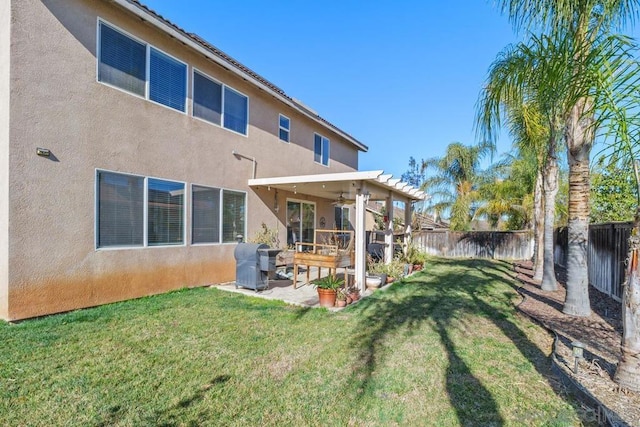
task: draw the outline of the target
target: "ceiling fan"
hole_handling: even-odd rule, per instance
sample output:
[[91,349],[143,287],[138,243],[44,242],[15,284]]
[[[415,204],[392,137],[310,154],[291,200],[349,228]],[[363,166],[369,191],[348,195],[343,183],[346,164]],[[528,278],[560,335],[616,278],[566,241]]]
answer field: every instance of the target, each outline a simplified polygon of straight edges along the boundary
[[333,205],[336,207],[341,207],[349,202],[349,200],[345,199],[342,192],[340,192],[338,197],[336,201],[332,202],[332,206]]

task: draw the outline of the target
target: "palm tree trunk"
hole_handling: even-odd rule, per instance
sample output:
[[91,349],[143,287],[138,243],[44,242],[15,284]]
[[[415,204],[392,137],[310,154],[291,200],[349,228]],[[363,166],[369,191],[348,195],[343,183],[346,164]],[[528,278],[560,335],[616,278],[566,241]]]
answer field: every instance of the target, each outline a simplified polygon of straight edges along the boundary
[[541,285],[541,289],[548,291],[553,291],[557,290],[557,284],[555,275],[554,258],[554,237],[555,201],[558,190],[558,165],[555,153],[555,147],[556,143],[553,138],[549,145],[549,152],[545,161],[544,170],[544,227],[543,276]]
[[543,256],[544,234],[544,210],[542,193],[543,195],[543,174],[541,169],[538,169],[534,192],[534,255],[533,259],[534,269],[534,273],[533,280],[537,283],[541,283],[543,275],[543,264],[544,260]]
[[640,273],[639,258],[640,241],[640,160],[634,160],[634,167],[638,204],[636,210],[634,225],[629,242],[628,269],[623,292],[622,311],[623,333],[621,348],[621,357],[613,380],[624,388],[640,392]]
[[587,257],[589,222],[589,193],[590,189],[589,172],[589,157],[593,139],[593,118],[583,113],[590,110],[587,107],[590,102],[587,98],[580,101],[572,108],[570,116],[567,122],[566,135],[569,170],[568,240],[566,297],[563,309],[564,314],[587,317],[591,314],[589,295],[589,288]]
[[621,346],[621,357],[613,380],[623,388],[640,392],[640,321],[640,269],[638,256],[640,248],[640,207],[636,212],[635,221],[631,237],[629,241],[629,253],[627,275],[624,286],[622,310],[623,334]]

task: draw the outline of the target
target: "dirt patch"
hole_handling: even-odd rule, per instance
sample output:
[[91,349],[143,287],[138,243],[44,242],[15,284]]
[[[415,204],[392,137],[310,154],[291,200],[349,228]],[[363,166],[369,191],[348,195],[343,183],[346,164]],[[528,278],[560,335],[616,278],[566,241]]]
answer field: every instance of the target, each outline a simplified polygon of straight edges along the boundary
[[[606,407],[631,426],[640,426],[640,394],[623,390],[612,380],[620,355],[620,347],[622,334],[621,311],[621,304],[593,287],[589,288],[592,312],[589,317],[582,318],[565,315],[562,311],[565,294],[566,273],[564,269],[557,268],[556,273],[560,287],[554,292],[542,291],[539,285],[532,282],[527,270],[531,265],[516,266],[516,274],[522,286],[517,290],[525,297],[519,308],[522,312],[535,319],[556,333],[558,337],[556,351],[558,361],[563,372],[589,392]],[[584,360],[580,361],[577,374],[574,370],[574,360],[571,342],[579,341],[585,345]]]

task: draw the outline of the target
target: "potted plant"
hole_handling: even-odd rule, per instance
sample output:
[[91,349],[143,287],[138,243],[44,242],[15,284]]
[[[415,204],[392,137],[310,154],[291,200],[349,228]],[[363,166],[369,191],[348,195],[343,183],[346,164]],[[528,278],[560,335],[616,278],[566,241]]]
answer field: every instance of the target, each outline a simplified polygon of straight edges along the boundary
[[422,270],[425,262],[426,262],[427,254],[423,252],[412,242],[407,245],[406,255],[405,257],[407,262],[410,266],[409,269],[409,273],[418,271]]
[[336,299],[336,307],[345,307],[347,304],[347,298],[348,298],[347,294],[345,290],[341,288],[337,290]]
[[332,307],[335,305],[337,294],[338,289],[344,284],[344,280],[330,275],[317,280],[315,283],[316,288],[318,293],[320,305],[322,307]]
[[370,260],[366,277],[365,281],[368,288],[370,289],[374,289],[378,288],[386,283],[386,265],[382,262],[377,262]]
[[399,259],[393,259],[390,263],[385,266],[386,270],[387,278],[387,283],[391,283],[395,280],[403,277],[404,269],[404,262]]
[[352,302],[358,301],[360,298],[360,294],[359,290],[355,287],[349,287],[347,291],[348,292],[348,296],[352,299]]

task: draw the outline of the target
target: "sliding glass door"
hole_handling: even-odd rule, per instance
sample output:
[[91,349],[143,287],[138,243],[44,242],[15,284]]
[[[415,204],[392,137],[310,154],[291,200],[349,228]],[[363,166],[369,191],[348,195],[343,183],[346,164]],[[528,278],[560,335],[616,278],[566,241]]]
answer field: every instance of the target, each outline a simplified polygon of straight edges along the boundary
[[296,242],[313,242],[314,235],[315,215],[315,203],[307,202],[288,200],[287,203],[287,244],[292,245]]

